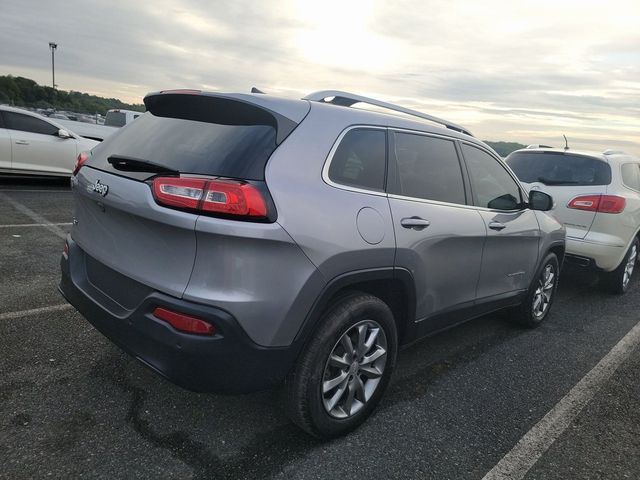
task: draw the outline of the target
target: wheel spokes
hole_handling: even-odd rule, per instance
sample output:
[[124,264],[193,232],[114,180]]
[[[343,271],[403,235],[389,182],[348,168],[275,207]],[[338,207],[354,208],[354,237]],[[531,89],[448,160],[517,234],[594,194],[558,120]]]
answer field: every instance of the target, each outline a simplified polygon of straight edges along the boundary
[[339,338],[327,359],[323,375],[323,380],[320,386],[324,408],[332,416],[338,418],[345,418],[354,415],[364,407],[376,390],[384,373],[387,355],[387,342],[384,330],[374,320],[363,320],[350,328]]
[[365,356],[360,364],[361,366],[370,364],[374,362],[379,358],[386,354],[386,350],[385,350],[380,347],[378,347],[373,353],[368,356]]
[[338,376],[332,379],[323,382],[323,393],[327,393],[329,392],[338,386],[344,381],[348,378],[348,372],[342,371]]

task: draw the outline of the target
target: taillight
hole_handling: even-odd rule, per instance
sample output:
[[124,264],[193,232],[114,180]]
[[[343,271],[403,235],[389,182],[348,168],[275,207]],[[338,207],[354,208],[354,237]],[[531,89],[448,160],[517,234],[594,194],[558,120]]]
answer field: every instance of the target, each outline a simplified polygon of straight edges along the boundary
[[159,204],[167,206],[226,215],[249,217],[258,219],[267,217],[267,205],[264,196],[257,187],[245,182],[230,180],[215,180],[196,178],[158,177],[153,180],[153,193],[156,200]]
[[153,313],[155,317],[168,323],[177,330],[188,333],[211,336],[215,334],[215,326],[196,317],[172,311],[161,307],[156,307]]
[[66,240],[63,248],[63,252],[62,254],[66,261],[67,259],[68,261],[69,250],[69,246],[67,241]]
[[75,176],[79,171],[89,157],[89,156],[87,152],[82,152],[78,155],[74,169],[72,175]]
[[579,196],[574,198],[568,203],[567,208],[604,213],[620,213],[624,210],[626,203],[625,198],[612,195],[587,195],[583,196]]

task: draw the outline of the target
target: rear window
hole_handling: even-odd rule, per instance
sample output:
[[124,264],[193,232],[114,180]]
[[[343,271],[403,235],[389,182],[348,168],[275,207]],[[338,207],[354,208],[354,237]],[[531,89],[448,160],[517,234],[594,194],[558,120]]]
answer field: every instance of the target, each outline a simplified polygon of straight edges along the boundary
[[529,183],[542,183],[546,185],[572,185],[576,186],[607,185],[611,182],[611,169],[606,162],[591,157],[559,152],[515,152],[508,157],[506,162],[522,182]]
[[110,126],[121,127],[126,124],[126,114],[121,112],[111,112],[107,112],[105,120],[105,125]]
[[276,128],[271,125],[250,124],[246,125],[234,120],[233,124],[216,123],[163,116],[156,116],[148,112],[124,128],[120,130],[93,149],[92,160],[87,164],[103,169],[112,170],[107,163],[108,156],[115,155],[134,158],[154,163],[184,173],[219,176],[252,180],[264,180],[264,171],[267,160],[276,148]]

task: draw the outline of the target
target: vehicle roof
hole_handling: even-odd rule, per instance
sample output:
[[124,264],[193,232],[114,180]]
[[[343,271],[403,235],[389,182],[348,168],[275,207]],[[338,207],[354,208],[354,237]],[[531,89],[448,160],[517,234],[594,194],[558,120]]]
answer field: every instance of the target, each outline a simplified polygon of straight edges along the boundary
[[523,148],[513,152],[508,156],[510,156],[516,153],[535,153],[542,154],[546,153],[574,155],[585,156],[598,159],[605,162],[618,161],[616,162],[625,161],[638,161],[638,158],[632,155],[622,152],[608,153],[585,150],[576,150],[570,149],[566,150],[559,148]]
[[494,153],[497,158],[501,158],[493,149],[475,137],[439,125],[424,119],[403,114],[391,113],[384,111],[368,110],[356,107],[349,107],[301,99],[294,99],[258,93],[231,93],[189,90],[165,90],[161,91],[148,93],[145,97],[167,93],[179,93],[218,97],[238,100],[254,104],[278,113],[298,123],[302,121],[309,111],[310,106],[313,109],[322,109],[326,112],[336,116],[336,121],[342,121],[346,126],[358,124],[381,126],[430,133],[455,138],[484,147]]

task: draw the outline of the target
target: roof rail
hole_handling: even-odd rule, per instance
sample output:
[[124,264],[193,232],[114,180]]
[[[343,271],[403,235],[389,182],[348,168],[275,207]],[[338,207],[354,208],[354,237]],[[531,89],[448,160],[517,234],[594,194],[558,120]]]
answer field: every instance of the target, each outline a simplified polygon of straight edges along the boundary
[[547,148],[553,148],[552,146],[539,144],[531,144],[526,147],[526,149],[530,149]]
[[603,155],[611,155],[624,154],[627,153],[621,150],[609,149],[608,149],[604,151],[603,150]]
[[342,91],[332,90],[325,90],[311,93],[302,99],[306,100],[342,106],[349,107],[357,103],[364,103],[417,117],[437,123],[444,126],[449,129],[471,136],[473,136],[471,132],[465,128],[461,126],[443,119],[410,109],[386,102]]

